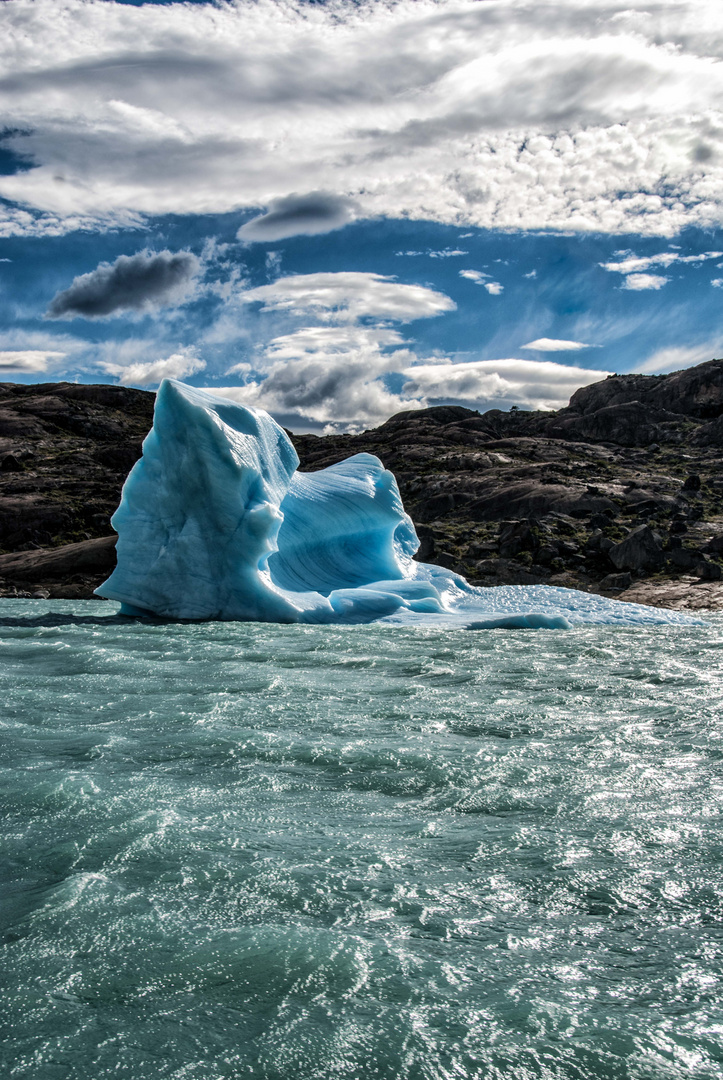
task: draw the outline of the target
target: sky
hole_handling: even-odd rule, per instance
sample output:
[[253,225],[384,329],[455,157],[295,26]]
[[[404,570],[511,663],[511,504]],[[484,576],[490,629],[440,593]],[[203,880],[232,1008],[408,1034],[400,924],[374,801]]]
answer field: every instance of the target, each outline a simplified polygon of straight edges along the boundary
[[165,375],[265,409],[294,431],[359,431],[403,410],[449,403],[475,408],[560,408],[577,388],[614,372],[665,373],[723,355],[723,4],[718,0],[329,0],[222,0],[184,3],[99,0],[3,0],[0,17],[0,380],[101,382],[154,389]]

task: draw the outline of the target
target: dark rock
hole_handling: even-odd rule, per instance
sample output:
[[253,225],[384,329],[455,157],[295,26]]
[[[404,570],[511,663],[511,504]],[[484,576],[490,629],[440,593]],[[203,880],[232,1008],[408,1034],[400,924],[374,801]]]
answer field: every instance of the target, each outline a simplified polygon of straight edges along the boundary
[[686,523],[682,520],[673,521],[670,525],[669,530],[673,534],[681,535],[688,532],[688,527]]
[[695,474],[692,474],[687,477],[682,486],[682,490],[688,492],[698,492],[701,488],[701,480],[699,475]]
[[690,440],[692,444],[700,446],[723,446],[723,415],[706,424],[701,425],[697,430],[691,433]]
[[716,359],[689,369],[661,376],[636,375],[612,376],[598,383],[592,384],[577,391],[570,400],[570,409],[585,414],[616,405],[636,403],[672,413],[702,419],[713,419],[723,414],[723,361]]
[[723,571],[720,565],[704,558],[695,568],[695,572],[698,577],[705,581],[719,581],[723,576]]
[[420,546],[414,557],[417,561],[426,562],[433,561],[435,554],[435,544],[433,536],[429,532],[422,536],[417,529],[420,540]]
[[634,447],[646,446],[662,436],[659,421],[674,420],[674,416],[646,406],[639,401],[633,401],[606,406],[592,412],[578,413],[572,407],[574,396],[569,409],[560,411],[554,421],[550,421],[546,432],[553,437],[615,443],[619,445]]
[[432,496],[418,503],[414,514],[420,521],[425,522],[433,521],[446,516],[456,508],[470,501],[470,496],[464,493],[445,493]]
[[621,542],[612,546],[608,553],[610,560],[618,570],[643,570],[654,569],[662,566],[664,561],[662,543],[660,537],[650,529],[646,524],[635,529]]
[[538,549],[535,556],[538,563],[544,567],[549,567],[554,560],[558,558],[558,554],[557,547],[550,544],[545,544]]
[[614,591],[623,590],[629,587],[632,583],[632,575],[628,572],[617,573],[609,574],[599,582],[599,588],[604,591]]
[[435,555],[434,560],[435,564],[451,570],[457,570],[460,565],[460,561],[458,557],[448,552],[440,551]]
[[671,565],[679,570],[686,571],[694,571],[699,564],[704,561],[704,555],[701,551],[680,546],[672,549],[668,554],[668,559]]
[[719,534],[712,537],[705,546],[704,550],[709,553],[719,555],[723,554],[723,534]]
[[0,463],[0,471],[7,473],[18,472],[24,471],[24,467],[20,460],[13,454],[9,453],[4,457]]
[[115,547],[118,536],[114,535],[93,539],[56,548],[31,550],[0,555],[0,577],[20,581],[43,581],[80,573],[87,574],[110,573],[116,564]]
[[590,525],[592,529],[597,530],[601,529],[604,530],[611,525],[613,517],[613,511],[610,511],[602,513],[595,513],[590,516]]
[[502,558],[512,558],[523,552],[535,552],[539,546],[539,533],[530,520],[504,523],[500,531],[499,540],[499,553]]
[[600,512],[615,505],[607,498],[588,495],[581,487],[558,484],[544,484],[538,480],[513,480],[494,488],[483,496],[472,501],[465,508],[465,514],[473,521],[493,521],[513,516],[519,519],[539,519],[554,512],[582,518],[594,512]]
[[600,551],[600,544],[604,536],[603,532],[599,529],[595,529],[588,538],[585,544],[585,551],[596,553]]

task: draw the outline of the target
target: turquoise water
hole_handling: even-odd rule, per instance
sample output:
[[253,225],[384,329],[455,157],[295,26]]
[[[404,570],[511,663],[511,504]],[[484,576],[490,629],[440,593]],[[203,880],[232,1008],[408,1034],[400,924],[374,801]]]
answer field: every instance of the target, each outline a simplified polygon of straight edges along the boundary
[[0,600],[2,760],[3,1077],[39,1080],[216,1080],[220,1078],[466,1080],[719,1078],[723,1065],[722,950],[723,618],[711,617],[702,629],[585,627],[569,631],[444,631],[428,628],[275,626],[266,624],[147,624],[109,617],[110,603]]

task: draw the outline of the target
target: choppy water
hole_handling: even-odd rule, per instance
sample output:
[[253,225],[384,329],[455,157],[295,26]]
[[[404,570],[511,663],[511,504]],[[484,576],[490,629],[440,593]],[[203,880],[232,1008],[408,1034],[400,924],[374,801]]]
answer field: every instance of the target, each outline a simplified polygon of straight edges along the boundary
[[40,601],[0,601],[3,847],[0,880],[4,941],[3,1076],[28,1080],[164,1080],[377,1078],[381,1080],[719,1078],[723,1065],[722,950],[723,618],[711,618],[705,628],[584,628],[571,631],[451,631],[380,627],[335,628],[241,624],[159,625],[108,619],[111,605]]

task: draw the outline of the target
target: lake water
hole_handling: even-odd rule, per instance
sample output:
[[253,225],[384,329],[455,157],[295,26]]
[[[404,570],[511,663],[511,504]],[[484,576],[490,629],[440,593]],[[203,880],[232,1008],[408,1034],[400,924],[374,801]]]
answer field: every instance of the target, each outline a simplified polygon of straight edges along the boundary
[[3,1077],[27,1080],[213,1080],[252,1077],[258,1080],[518,1080],[719,1078],[723,1067],[723,838],[723,617],[709,617],[704,627],[581,628],[570,631],[140,623],[111,617],[115,605],[90,602],[0,601],[2,758]]

